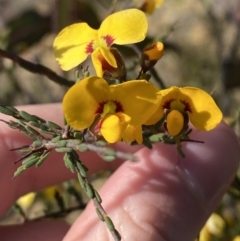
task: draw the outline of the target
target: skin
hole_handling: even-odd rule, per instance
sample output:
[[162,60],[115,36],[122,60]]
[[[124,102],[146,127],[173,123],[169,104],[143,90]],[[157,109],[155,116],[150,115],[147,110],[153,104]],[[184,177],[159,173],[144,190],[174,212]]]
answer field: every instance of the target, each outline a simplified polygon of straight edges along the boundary
[[[213,131],[205,132],[194,130],[191,135],[192,139],[205,141],[204,144],[189,142],[183,143],[183,150],[187,157],[181,158],[176,150],[176,146],[160,144],[156,144],[152,150],[139,146],[134,148],[126,144],[117,144],[114,148],[124,151],[134,153],[140,160],[136,163],[118,160],[112,163],[103,162],[95,153],[81,153],[81,159],[88,167],[91,173],[104,169],[116,170],[101,189],[100,194],[103,200],[102,204],[114,223],[117,230],[121,233],[123,241],[129,240],[134,241],[173,241],[177,240],[192,241],[198,235],[199,231],[226,191],[234,177],[238,167],[240,158],[240,150],[237,138],[231,129],[226,124],[221,123]],[[69,179],[76,176],[65,168],[60,154],[53,153],[47,161],[39,168],[32,168],[26,171],[19,177],[11,180],[17,166],[12,164],[20,155],[16,152],[10,152],[9,149],[28,144],[29,140],[17,131],[11,129],[3,123],[0,123],[0,188],[1,192],[0,199],[0,215],[4,214],[17,198],[29,192],[36,191]],[[45,221],[30,223],[19,226],[0,227],[0,240],[5,241],[37,240],[91,241],[114,240],[105,225],[98,218],[91,200],[88,206],[70,229],[63,221]],[[17,108],[61,124],[62,114],[60,104],[51,104],[42,106],[26,106]],[[4,115],[0,115],[0,119],[10,119]]]

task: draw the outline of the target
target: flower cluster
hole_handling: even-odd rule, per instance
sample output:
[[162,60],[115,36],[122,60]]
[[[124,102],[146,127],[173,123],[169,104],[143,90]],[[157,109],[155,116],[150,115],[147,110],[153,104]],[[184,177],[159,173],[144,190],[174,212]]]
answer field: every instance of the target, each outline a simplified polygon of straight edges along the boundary
[[[153,68],[156,63],[163,55],[164,45],[160,42],[151,43],[144,48],[140,60],[141,70],[138,78],[131,80],[126,80],[126,68],[122,57],[116,48],[110,47],[114,44],[129,44],[141,41],[145,38],[148,26],[146,17],[142,11],[135,9],[129,9],[112,14],[105,19],[98,30],[93,29],[85,23],[80,23],[72,25],[64,29],[59,33],[54,42],[54,51],[56,58],[63,70],[69,70],[81,63],[91,54],[93,65],[96,71],[96,76],[87,77],[80,80],[72,87],[68,91],[63,100],[63,110],[67,123],[75,130],[84,131],[90,133],[96,140],[103,139],[110,143],[115,143],[121,141],[129,142],[136,141],[141,144],[144,138],[151,134],[155,134],[163,131],[162,128],[156,128],[156,123],[163,123],[164,131],[179,144],[182,138],[188,138],[189,128],[189,121],[197,129],[205,131],[209,131],[218,125],[222,118],[222,114],[211,96],[204,91],[200,89],[192,87],[186,87],[180,88],[175,86],[161,90],[143,79],[146,73]],[[116,83],[110,82],[109,79],[118,79]]]
[[68,124],[73,128],[77,130],[83,130],[90,127],[93,133],[97,136],[102,136],[110,143],[114,143],[124,139],[131,140],[135,139],[141,143],[142,133],[136,133],[136,129],[138,130],[156,111],[160,103],[161,98],[156,87],[144,80],[137,80],[129,81],[116,85],[110,85],[103,79],[99,77],[88,77],[78,82],[68,91],[63,100],[63,110]]

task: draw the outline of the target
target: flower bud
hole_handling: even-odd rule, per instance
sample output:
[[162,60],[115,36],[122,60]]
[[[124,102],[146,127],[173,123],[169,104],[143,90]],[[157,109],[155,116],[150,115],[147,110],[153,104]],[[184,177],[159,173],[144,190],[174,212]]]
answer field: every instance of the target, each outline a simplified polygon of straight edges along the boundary
[[144,12],[148,14],[152,14],[156,8],[158,8],[163,2],[163,0],[145,0],[140,9]]
[[149,45],[145,47],[142,53],[141,60],[141,66],[144,73],[145,73],[151,69],[163,55],[164,50],[164,46],[163,43],[159,42],[155,42],[155,43]]

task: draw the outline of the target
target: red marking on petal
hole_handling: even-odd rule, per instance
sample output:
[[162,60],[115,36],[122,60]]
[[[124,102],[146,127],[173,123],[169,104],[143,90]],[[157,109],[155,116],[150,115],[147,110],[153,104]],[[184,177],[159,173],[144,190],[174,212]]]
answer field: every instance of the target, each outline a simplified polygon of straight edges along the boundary
[[176,99],[171,98],[173,99],[170,99],[164,102],[162,106],[162,109],[170,109],[170,106],[171,102],[175,100]]
[[184,109],[185,112],[192,112],[191,108],[189,103],[184,100],[180,100],[181,103],[184,104],[185,108]]
[[105,35],[107,36],[102,36],[102,37],[105,41],[108,47],[109,47],[114,43],[115,39],[110,35]]
[[116,104],[117,109],[116,107],[116,113],[119,112],[124,112],[122,105],[120,102],[115,100],[116,101],[112,101]]
[[106,101],[99,103],[99,105],[95,113],[96,114],[102,114],[103,112],[104,106],[107,102],[111,101],[114,102],[115,106],[116,104],[116,108],[115,113],[120,112],[124,112],[123,108],[120,102],[115,100],[109,100],[107,101]]
[[101,54],[98,54],[97,58],[98,58],[101,63],[103,72],[107,71],[111,73],[112,72],[116,69],[115,68],[111,66]]
[[92,41],[86,46],[85,53],[90,54],[94,51],[93,46],[93,41]]
[[[184,110],[185,112],[189,112],[191,113],[192,111],[189,103],[184,100],[180,100],[180,101],[184,106]],[[162,109],[170,109],[171,102],[175,100],[176,99],[171,98],[173,99],[170,99],[166,101],[165,102],[164,104],[163,102]]]
[[96,111],[95,110],[95,114],[102,114],[103,112],[104,105],[109,101],[105,101],[100,103],[99,104],[99,105]]

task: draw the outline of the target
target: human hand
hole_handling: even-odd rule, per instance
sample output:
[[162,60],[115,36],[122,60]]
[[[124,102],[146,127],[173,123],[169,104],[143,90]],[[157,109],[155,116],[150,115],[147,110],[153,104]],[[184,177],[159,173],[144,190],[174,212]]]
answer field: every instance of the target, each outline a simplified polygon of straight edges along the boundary
[[[192,241],[197,235],[205,221],[216,206],[232,181],[237,170],[240,158],[240,150],[238,140],[230,128],[222,122],[218,127],[209,132],[205,132],[194,130],[191,134],[192,139],[204,141],[204,144],[189,142],[183,143],[183,150],[186,155],[185,159],[181,158],[174,145],[156,144],[152,150],[141,146],[131,147],[125,144],[116,144],[115,148],[128,152],[133,152],[140,160],[136,163],[118,160],[112,163],[103,162],[95,153],[81,153],[81,159],[92,173],[104,169],[116,170],[99,192],[103,200],[102,205],[113,221],[123,240],[136,240],[155,241],[166,240],[173,241],[177,240]],[[24,145],[30,141],[21,134],[9,128],[2,122],[0,128],[0,188],[1,192],[0,199],[0,215],[4,214],[17,198],[29,192],[36,191],[69,179],[75,176],[64,165],[60,154],[53,153],[40,168],[27,170],[20,176],[12,180],[16,167],[12,163],[19,157],[18,153],[10,152],[9,149]],[[114,240],[106,227],[97,217],[92,201],[68,231],[68,227],[63,221],[43,221],[28,223],[20,226],[0,227],[0,241],[55,240],[71,241],[76,240],[86,241],[99,240]],[[30,113],[61,124],[61,106],[56,104],[41,106],[31,106],[19,108]],[[0,115],[0,119],[7,119],[7,116]]]

